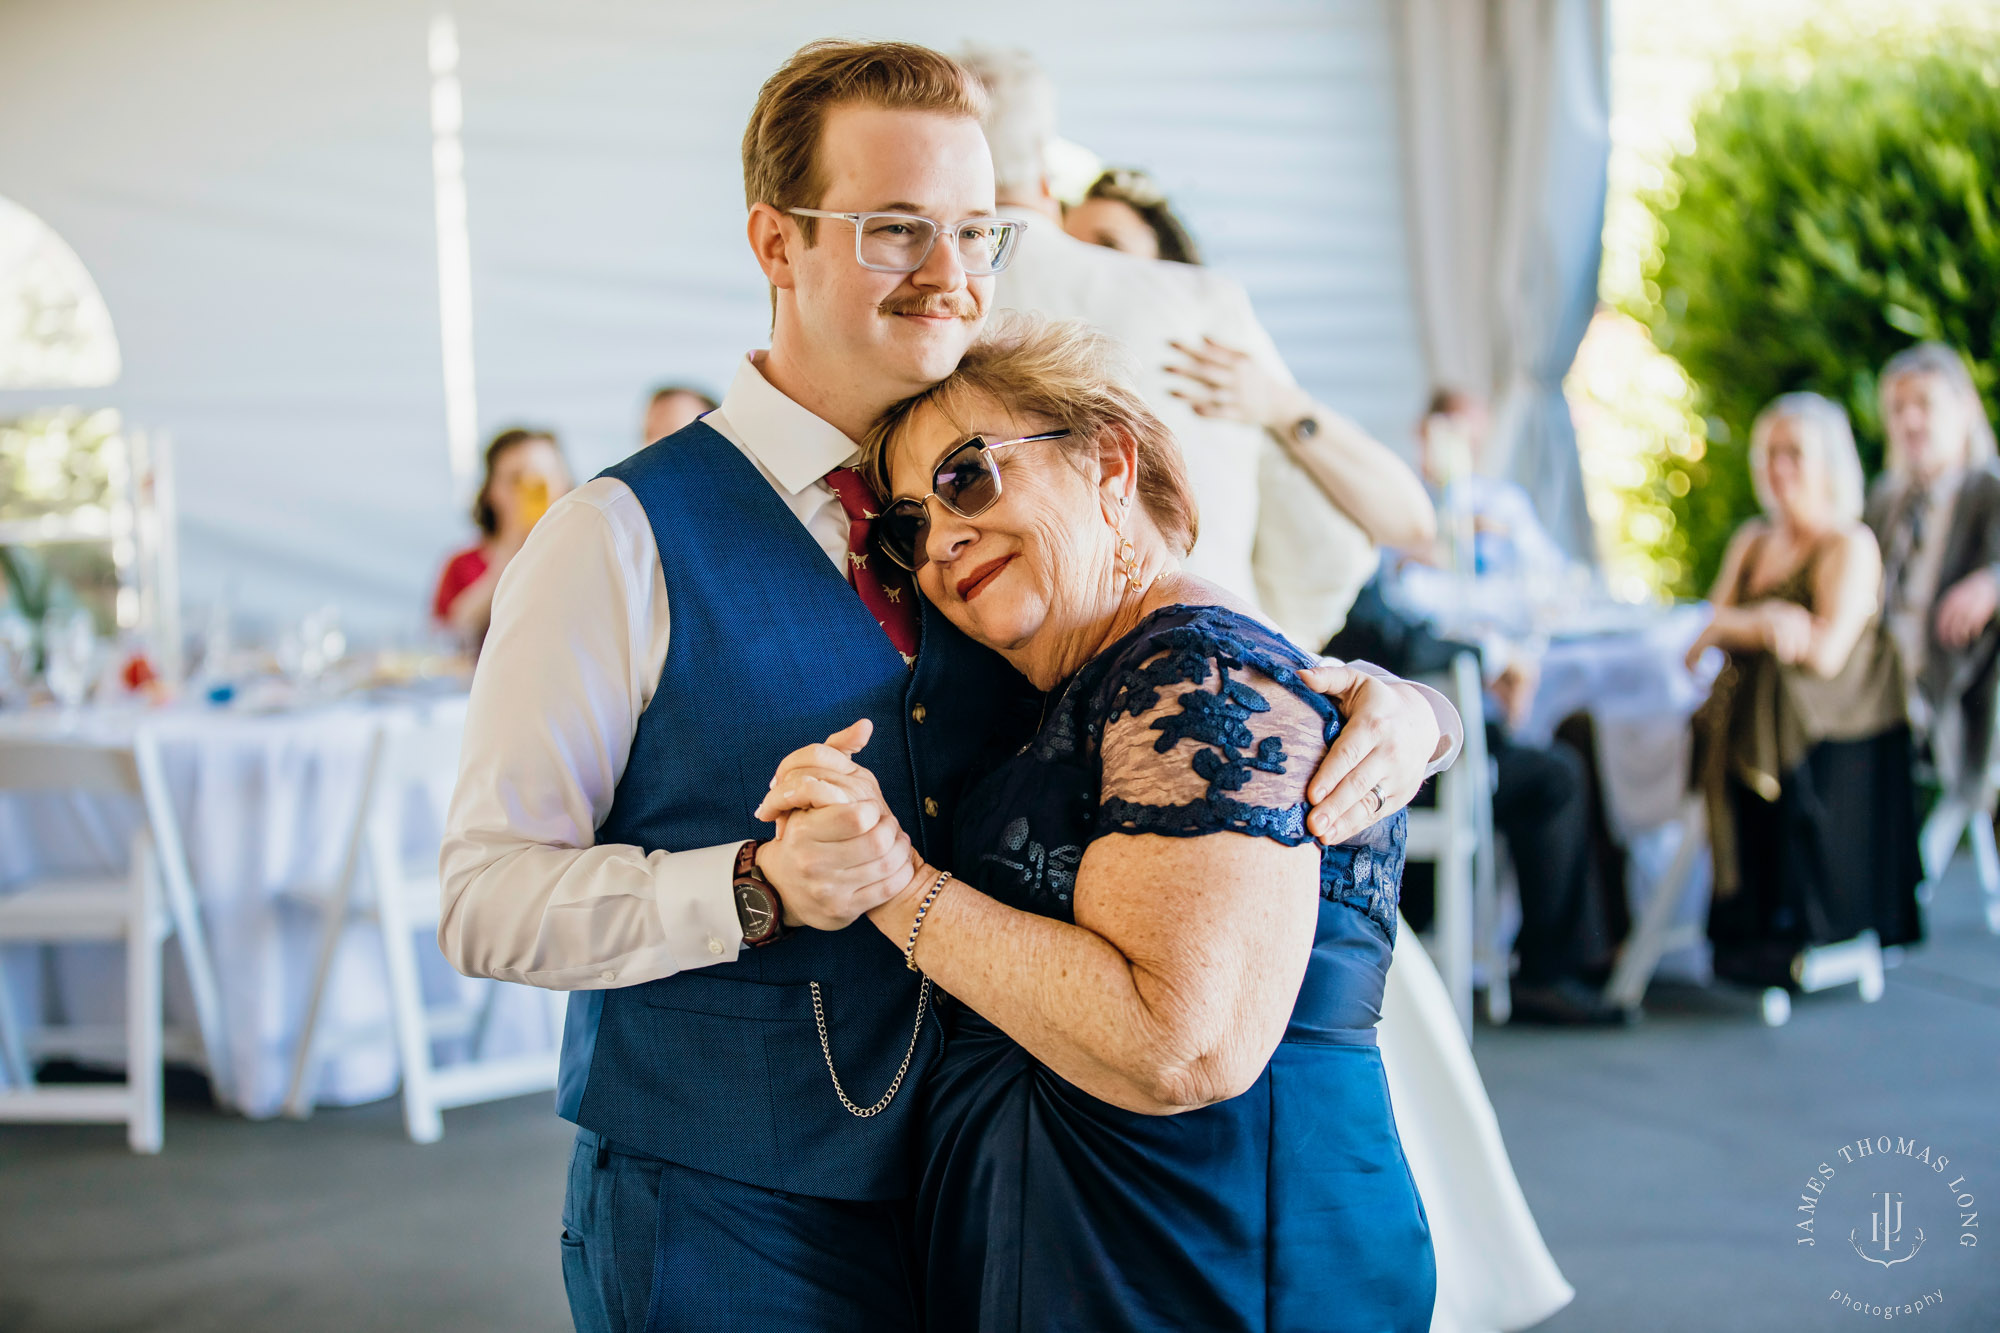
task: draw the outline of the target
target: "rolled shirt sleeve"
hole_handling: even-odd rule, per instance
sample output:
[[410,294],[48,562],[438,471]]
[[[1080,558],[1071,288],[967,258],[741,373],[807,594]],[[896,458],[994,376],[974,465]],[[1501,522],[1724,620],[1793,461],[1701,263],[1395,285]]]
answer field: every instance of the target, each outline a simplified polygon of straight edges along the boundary
[[1346,662],[1350,667],[1379,678],[1405,684],[1416,690],[1432,708],[1440,734],[1439,744],[1424,774],[1426,779],[1448,769],[1459,755],[1463,745],[1463,722],[1455,707],[1441,692],[1428,685],[1403,679],[1374,664],[1359,660]]
[[473,682],[465,741],[439,862],[443,897],[438,940],[448,960],[465,973],[566,991],[631,985],[737,958],[743,942],[731,882],[737,843],[673,853],[595,842],[595,830],[608,814],[641,716],[657,684],[669,631],[665,585],[649,523],[633,492],[617,481],[599,478],[572,492],[546,514],[499,581],[492,623]]

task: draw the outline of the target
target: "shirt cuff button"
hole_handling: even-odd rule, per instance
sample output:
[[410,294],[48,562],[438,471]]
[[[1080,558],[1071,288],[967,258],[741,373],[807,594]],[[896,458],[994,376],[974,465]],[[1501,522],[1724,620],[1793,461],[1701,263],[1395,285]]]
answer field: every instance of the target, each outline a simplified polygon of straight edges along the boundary
[[721,941],[713,937],[708,940],[708,949],[711,954],[719,955],[724,952],[724,947]]
[[613,970],[605,970],[600,973],[600,979],[605,982],[609,983],[615,980],[616,974]]

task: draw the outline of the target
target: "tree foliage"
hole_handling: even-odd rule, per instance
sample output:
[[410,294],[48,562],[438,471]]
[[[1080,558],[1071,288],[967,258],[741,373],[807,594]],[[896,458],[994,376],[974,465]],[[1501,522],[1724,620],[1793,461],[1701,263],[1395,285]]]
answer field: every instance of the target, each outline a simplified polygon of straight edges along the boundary
[[1628,308],[1688,373],[1708,438],[1702,447],[1660,460],[1661,488],[1677,522],[1660,555],[1674,558],[1683,595],[1706,593],[1731,531],[1756,508],[1746,466],[1749,430],[1758,410],[1783,391],[1816,389],[1848,407],[1869,475],[1879,469],[1883,439],[1874,375],[1887,358],[1917,340],[1938,339],[1964,350],[1991,415],[2000,374],[2000,53],[1992,40],[1961,35],[1900,52],[1850,50],[1810,60],[1746,65],[1695,118],[1695,147],[1673,160],[1664,185],[1646,199],[1661,233],[1643,295]]

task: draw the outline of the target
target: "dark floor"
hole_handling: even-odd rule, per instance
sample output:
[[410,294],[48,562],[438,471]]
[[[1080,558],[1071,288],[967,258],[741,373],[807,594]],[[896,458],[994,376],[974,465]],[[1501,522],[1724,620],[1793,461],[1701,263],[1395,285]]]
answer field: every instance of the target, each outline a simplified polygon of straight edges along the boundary
[[447,1112],[444,1140],[423,1148],[406,1141],[397,1103],[318,1113],[310,1122],[247,1122],[196,1109],[169,1110],[165,1150],[155,1158],[134,1157],[125,1149],[122,1127],[0,1127],[0,1333],[315,1333],[319,1330],[420,1330],[431,1333],[568,1330],[556,1246],[568,1133],[541,1095]]
[[[2000,1204],[2000,939],[1986,933],[1968,869],[1962,864],[1933,904],[1930,942],[1889,973],[1887,994],[1874,1005],[1860,1003],[1853,987],[1798,999],[1785,1028],[1762,1027],[1751,992],[1653,988],[1644,1024],[1630,1032],[1553,1033],[1525,1028],[1481,1030],[1474,1047],[1527,1199],[1577,1296],[1540,1333],[1764,1332],[1856,1327],[1857,1313],[1828,1300],[1832,1290],[1871,1294],[1875,1303],[1942,1290],[1944,1302],[1906,1317],[1923,1329],[1989,1333],[2000,1330],[2000,1235],[1987,1223],[1978,1248],[1959,1247],[1956,1216],[1920,1255],[1891,1271],[1865,1265],[1846,1243],[1851,1227],[1868,1235],[1870,1206],[1867,1190],[1844,1197],[1840,1216],[1821,1216],[1814,1250],[1796,1245],[1797,1207],[1809,1176],[1822,1161],[1858,1177],[1835,1151],[1865,1136],[1903,1136],[1951,1157],[1975,1196]],[[1939,1201],[1912,1191],[1910,1207]]]
[[[1960,871],[1936,903],[1933,943],[1891,974],[1887,997],[1864,1006],[1849,991],[1802,999],[1786,1029],[1762,1028],[1748,996],[1655,989],[1647,1022],[1628,1032],[1558,1033],[1521,1028],[1481,1031],[1475,1046],[1526,1194],[1578,1298],[1544,1333],[1757,1333],[1855,1326],[1857,1314],[1828,1301],[1829,1290],[1943,1292],[1944,1302],[1912,1317],[1925,1329],[1987,1333],[2000,1328],[2000,1235],[1984,1248],[1961,1249],[1948,1234],[1898,1270],[1872,1269],[1833,1243],[1803,1252],[1794,1243],[1794,1207],[1808,1174],[1842,1144],[1877,1134],[1909,1136],[1950,1155],[2000,1220],[2000,943],[1977,923],[1970,880]],[[116,1127],[0,1127],[0,1333],[382,1330],[559,1330],[567,1328],[555,1243],[568,1134],[540,1096],[447,1113],[445,1140],[427,1148],[406,1143],[394,1103],[319,1115],[309,1123],[247,1123],[186,1105],[170,1111],[165,1153],[149,1160],[130,1156]],[[1826,1240],[1868,1223],[1865,1201]]]

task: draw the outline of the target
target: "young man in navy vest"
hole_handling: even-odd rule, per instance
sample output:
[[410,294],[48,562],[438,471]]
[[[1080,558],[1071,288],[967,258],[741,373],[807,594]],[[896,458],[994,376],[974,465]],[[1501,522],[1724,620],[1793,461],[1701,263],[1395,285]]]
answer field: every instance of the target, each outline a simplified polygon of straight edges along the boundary
[[[813,840],[774,838],[752,815],[784,754],[869,717],[868,759],[897,818],[933,863],[947,864],[955,796],[992,747],[1022,740],[1035,719],[1024,682],[866,561],[871,502],[846,469],[882,409],[948,375],[979,328],[993,282],[955,243],[933,244],[909,273],[862,265],[853,221],[790,211],[897,211],[948,226],[994,213],[994,185],[975,83],[951,59],[917,46],[819,42],[798,52],[762,89],[743,144],[750,245],[774,292],[771,349],[746,355],[719,409],[576,490],[546,516],[504,580],[475,683],[461,774],[444,847],[441,947],[462,972],[572,991],[557,1109],[579,1125],[563,1218],[562,1269],[578,1329],[914,1329],[908,1225],[911,1087],[936,1055],[940,1034],[897,950],[872,929],[844,929],[889,892],[905,855],[857,806],[790,815],[824,822]],[[1448,747],[1432,704],[1402,684],[1331,666],[1323,683],[1351,719],[1317,781],[1316,831],[1337,842],[1405,802]]]

